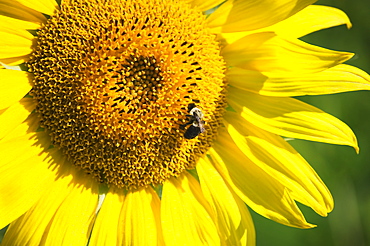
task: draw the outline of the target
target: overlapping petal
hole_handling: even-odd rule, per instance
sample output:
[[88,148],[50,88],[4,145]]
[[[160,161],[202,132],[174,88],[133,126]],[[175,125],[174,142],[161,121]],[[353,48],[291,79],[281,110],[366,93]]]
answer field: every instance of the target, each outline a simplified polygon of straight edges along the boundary
[[244,204],[240,206],[237,201],[239,199],[231,189],[226,184],[221,176],[208,160],[201,158],[197,164],[197,172],[199,176],[200,183],[204,196],[210,205],[213,212],[215,223],[218,228],[220,237],[222,241],[222,245],[255,245],[255,237],[254,226],[251,217],[247,208]]
[[16,66],[25,62],[29,60],[29,54],[26,55],[15,57],[0,59],[0,68],[2,68],[8,66]]
[[15,0],[18,2],[25,6],[26,6],[41,13],[44,13],[49,15],[53,15],[56,9],[59,7],[56,1],[54,0]]
[[19,101],[31,90],[32,86],[30,81],[32,76],[30,73],[26,72],[7,69],[0,69],[0,110],[8,107]]
[[46,17],[41,13],[26,6],[25,6],[18,2],[13,0],[0,0],[0,15],[6,16],[17,19],[35,23],[40,24],[46,22]]
[[269,97],[259,95],[234,88],[229,88],[229,102],[232,108],[246,120],[254,125],[259,127],[265,130],[282,136],[334,144],[345,145],[351,146],[358,150],[356,137],[350,128],[344,123],[335,117],[328,114],[317,108],[293,98]]
[[8,17],[3,15],[0,15],[0,30],[9,30],[10,28],[16,30],[31,30],[38,29],[40,26],[40,24],[35,23],[17,19]]
[[287,38],[298,38],[317,31],[328,28],[341,25],[346,25],[349,29],[352,25],[347,15],[342,11],[338,9],[332,7],[315,5],[311,5],[304,9],[303,9],[294,15],[265,29],[259,31],[270,31],[274,32],[280,36],[283,36]]
[[27,31],[25,30],[15,30],[17,31],[10,30],[6,30],[3,28],[1,29],[0,30],[0,34],[2,38],[1,40],[0,38],[0,59],[4,59],[16,57],[23,56],[30,54],[32,51],[33,36]]
[[314,0],[282,0],[278,1],[272,0],[257,0],[243,1],[229,0],[219,7],[207,20],[208,26],[212,28],[212,31],[216,33],[248,31],[258,29],[272,25],[287,18],[316,1]]
[[[47,231],[48,226],[59,207],[70,193],[73,188],[71,184],[73,181],[73,175],[64,171],[62,175],[58,175],[60,167],[58,168],[52,168],[54,175],[52,182],[46,186],[43,194],[33,207],[32,207],[23,215],[12,223],[8,229],[2,243],[4,245],[17,245],[21,246],[26,245],[32,245],[37,246],[41,244],[42,239]],[[57,164],[64,163],[63,159],[57,159]],[[61,155],[57,156],[61,158]]]
[[19,137],[23,137],[26,135],[31,134],[30,137],[31,135],[30,140],[35,141],[36,138],[40,138],[41,141],[45,142],[45,147],[50,147],[46,144],[50,144],[50,142],[46,142],[46,140],[50,138],[49,137],[45,132],[41,131],[37,133],[38,134],[33,137],[32,138],[32,134],[35,134],[40,125],[39,119],[37,114],[30,114],[25,121],[14,128],[8,131],[8,135],[7,133],[0,141],[1,142],[3,142],[15,139]]
[[44,187],[49,185],[53,177],[48,167],[54,161],[49,152],[43,150],[48,147],[50,140],[41,133],[31,133],[23,136],[13,138],[8,140],[4,140],[0,142],[0,155],[2,159],[0,167],[0,172],[3,176],[0,180],[0,190],[1,194],[0,207],[0,228],[2,228],[24,213],[33,206],[43,193]]
[[247,36],[233,43],[228,45],[222,50],[222,54],[229,66],[235,66],[251,70],[256,70],[264,73],[270,76],[280,76],[285,73],[295,74],[307,74],[319,72],[339,64],[351,58],[353,54],[345,52],[334,51],[308,44],[299,40],[281,38],[275,34],[267,32],[268,33],[258,33]]
[[66,198],[58,208],[55,214],[49,224],[47,230],[42,239],[41,245],[66,245],[85,246],[88,242],[95,217],[95,213],[98,202],[98,184],[84,173],[78,173],[74,175],[74,179],[72,184],[72,188]]
[[118,236],[119,228],[118,230],[119,218],[121,213],[123,202],[124,197],[123,190],[117,189],[112,187],[107,193],[101,208],[98,213],[91,235],[89,245],[93,246],[108,245],[120,245],[118,242]]
[[199,10],[205,11],[215,7],[219,5],[225,1],[223,0],[186,0],[186,2],[191,4],[192,6],[201,9]]
[[1,139],[8,133],[15,128],[25,120],[36,106],[34,100],[31,98],[22,98],[20,101],[14,104],[5,110],[4,111],[0,116],[0,122],[3,122],[0,126],[0,139]]
[[209,151],[212,163],[223,178],[239,197],[251,208],[258,213],[268,218],[276,221],[285,225],[302,228],[310,228],[314,225],[307,223],[304,217],[289,193],[289,190],[250,160],[239,150],[225,129],[220,129],[220,133],[218,138],[214,145]]
[[163,186],[161,205],[161,215],[164,240],[166,245],[202,245],[206,246],[211,245],[220,245],[220,241],[216,227],[210,215],[210,209],[202,193],[198,181],[188,173],[186,173],[177,178],[172,178],[166,181]]
[[120,237],[122,237],[122,245],[126,246],[143,245],[162,245],[163,243],[162,233],[160,221],[160,201],[158,196],[154,190],[150,187],[133,191],[129,191],[125,197],[120,217],[119,232]]
[[226,124],[229,134],[235,143],[245,156],[262,169],[268,173],[271,177],[284,186],[287,187],[292,197],[299,202],[308,206],[315,210],[319,215],[326,216],[333,208],[333,199],[328,189],[316,173],[304,159],[285,141],[280,137],[262,130],[252,125],[234,113],[228,111],[225,116]]
[[254,33],[259,32],[273,32],[280,36],[287,38],[298,38],[311,33],[324,29],[340,25],[345,25],[349,28],[351,27],[351,23],[347,15],[342,11],[338,9],[330,7],[324,6],[314,5],[310,5],[297,13],[288,18],[273,25],[263,28],[251,31],[242,32],[222,33],[219,34],[220,39],[224,39],[224,42],[228,43],[232,43],[241,38]]
[[309,95],[318,95],[329,94],[360,90],[370,90],[370,76],[365,72],[353,66],[344,64],[340,64],[317,73],[307,74],[302,75],[284,76],[277,77],[267,76],[257,71],[235,67],[229,69],[227,73],[228,81],[231,85],[244,90],[267,96],[286,97]]

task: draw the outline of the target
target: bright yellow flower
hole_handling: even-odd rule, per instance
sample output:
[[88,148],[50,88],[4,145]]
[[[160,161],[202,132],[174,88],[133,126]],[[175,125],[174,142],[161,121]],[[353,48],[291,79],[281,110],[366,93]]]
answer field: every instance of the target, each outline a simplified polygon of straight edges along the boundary
[[[342,24],[350,25],[347,16],[338,9],[310,5],[315,1],[303,0],[263,1],[201,0],[62,0],[59,6],[55,0],[0,0],[0,59],[2,66],[0,70],[0,154],[0,229],[10,224],[3,241],[5,245],[255,245],[254,227],[247,206],[263,216],[289,226],[309,229],[314,226],[306,221],[295,202],[302,203],[324,217],[333,209],[333,202],[330,192],[312,168],[281,136],[351,146],[358,150],[356,139],[350,128],[338,119],[292,97],[307,95],[318,95],[370,89],[369,75],[359,69],[342,64],[354,54],[329,50],[299,41],[299,37],[318,30]],[[8,68],[16,65],[18,70]]]

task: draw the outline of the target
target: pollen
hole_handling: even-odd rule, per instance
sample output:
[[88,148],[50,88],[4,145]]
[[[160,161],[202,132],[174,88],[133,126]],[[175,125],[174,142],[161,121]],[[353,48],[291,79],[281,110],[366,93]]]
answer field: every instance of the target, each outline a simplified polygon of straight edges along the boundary
[[[72,164],[88,173],[99,182],[127,189],[131,189],[160,184],[170,177],[177,176],[186,170],[194,168],[199,157],[205,154],[217,135],[226,103],[225,63],[220,55],[220,46],[215,37],[206,27],[204,13],[179,0],[113,0],[109,1],[97,0],[65,0],[62,4],[59,12],[52,16],[44,26],[38,30],[34,50],[27,66],[34,75],[32,94],[37,103],[36,112],[40,118],[41,125],[50,135],[53,145],[59,148]],[[186,139],[184,135],[189,118],[189,105],[194,105],[202,111],[205,131],[193,139]]]

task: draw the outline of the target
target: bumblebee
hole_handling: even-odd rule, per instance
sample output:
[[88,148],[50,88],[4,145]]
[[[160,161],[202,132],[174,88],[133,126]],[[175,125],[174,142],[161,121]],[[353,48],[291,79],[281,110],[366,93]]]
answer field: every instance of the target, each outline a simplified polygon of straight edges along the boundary
[[201,133],[205,132],[205,128],[204,127],[205,121],[202,120],[204,116],[201,110],[194,105],[196,104],[189,104],[188,109],[189,115],[187,115],[189,118],[189,122],[184,125],[182,125],[183,129],[185,126],[190,125],[187,129],[184,134],[185,139],[192,139],[196,137]]

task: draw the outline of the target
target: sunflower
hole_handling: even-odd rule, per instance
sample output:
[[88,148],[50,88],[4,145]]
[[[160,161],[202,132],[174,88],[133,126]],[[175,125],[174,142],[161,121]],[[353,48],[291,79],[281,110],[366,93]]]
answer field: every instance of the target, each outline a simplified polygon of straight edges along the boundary
[[8,227],[2,243],[10,245],[255,245],[255,235],[253,223],[247,206],[261,215],[285,225],[300,228],[310,228],[296,202],[306,205],[324,217],[333,209],[333,200],[329,191],[317,174],[285,139],[292,138],[352,146],[358,151],[356,138],[348,126],[334,117],[293,97],[305,95],[318,95],[370,89],[370,76],[356,67],[342,64],[354,54],[329,50],[306,43],[297,39],[311,32],[343,24],[351,25],[343,11],[328,7],[310,5],[315,1],[303,0],[286,1],[180,0],[0,0],[0,58],[1,64],[0,75],[0,150],[1,154],[0,177],[0,228]]

